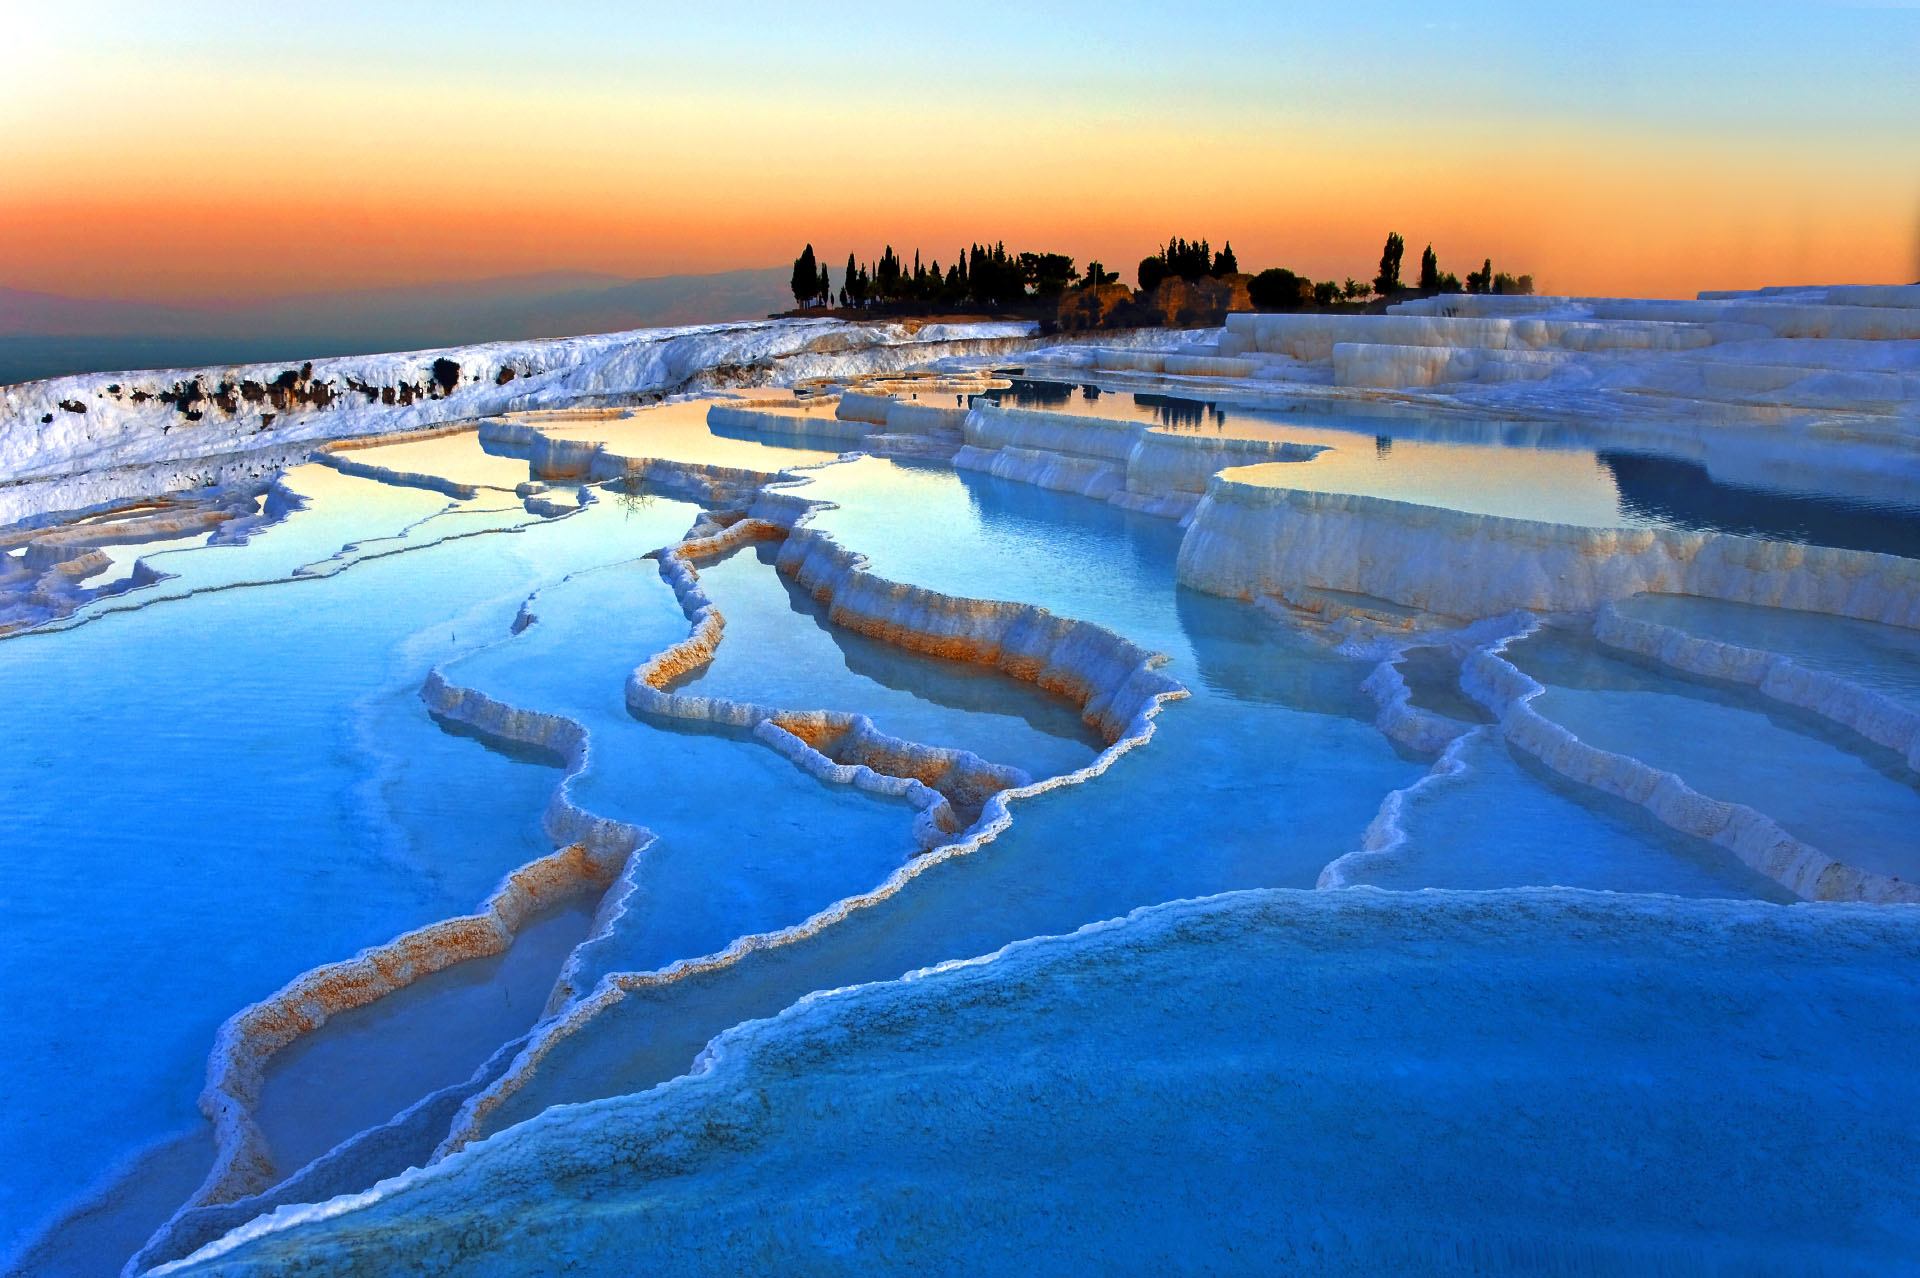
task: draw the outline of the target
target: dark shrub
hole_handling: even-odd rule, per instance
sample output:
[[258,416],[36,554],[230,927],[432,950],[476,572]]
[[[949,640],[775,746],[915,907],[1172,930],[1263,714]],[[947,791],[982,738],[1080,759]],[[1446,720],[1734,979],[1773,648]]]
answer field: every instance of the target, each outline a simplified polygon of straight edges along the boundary
[[1313,286],[1311,282],[1284,268],[1270,268],[1259,272],[1248,284],[1249,298],[1257,309],[1271,311],[1296,309],[1313,298]]

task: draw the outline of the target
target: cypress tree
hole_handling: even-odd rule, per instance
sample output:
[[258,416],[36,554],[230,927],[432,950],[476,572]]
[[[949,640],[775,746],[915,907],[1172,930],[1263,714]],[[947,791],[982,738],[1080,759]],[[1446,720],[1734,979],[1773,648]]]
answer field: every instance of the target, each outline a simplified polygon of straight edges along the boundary
[[1384,297],[1402,290],[1400,272],[1404,253],[1404,239],[1398,232],[1388,234],[1380,261],[1379,273],[1374,282],[1375,292]]
[[1421,290],[1432,291],[1438,290],[1440,283],[1440,275],[1436,255],[1430,243],[1423,252],[1418,286]]
[[804,307],[810,302],[818,287],[816,261],[813,247],[809,242],[795,261],[791,278],[791,287],[797,306]]

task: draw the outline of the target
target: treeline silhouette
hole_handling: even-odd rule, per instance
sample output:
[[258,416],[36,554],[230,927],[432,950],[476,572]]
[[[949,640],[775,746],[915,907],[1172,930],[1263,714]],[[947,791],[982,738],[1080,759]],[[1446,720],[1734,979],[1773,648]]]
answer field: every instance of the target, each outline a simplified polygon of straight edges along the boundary
[[[831,273],[809,242],[794,262],[791,287],[797,306],[890,311],[971,306],[995,310],[1048,311],[1069,288],[1104,288],[1118,283],[1118,276],[1094,260],[1083,275],[1071,256],[1055,252],[1008,252],[1003,241],[971,244],[943,268],[937,259],[924,263],[917,247],[910,267],[889,243],[876,261],[861,263],[850,252],[836,291]],[[1206,238],[1171,237],[1136,266],[1137,295],[1152,295],[1171,279],[1193,284],[1207,279],[1245,286],[1247,300],[1260,311],[1382,304],[1412,294],[1471,293],[1532,294],[1533,276],[1496,273],[1489,258],[1462,283],[1454,273],[1443,271],[1430,243],[1422,255],[1417,283],[1409,287],[1401,278],[1405,239],[1396,231],[1387,236],[1374,280],[1317,281],[1282,267],[1270,267],[1250,276],[1242,274],[1230,241],[1215,253]],[[1120,318],[1139,323],[1137,308],[1119,312]]]
[[[990,245],[972,244],[943,269],[938,259],[924,264],[917,248],[910,268],[889,244],[877,261],[862,264],[850,253],[836,293],[828,267],[817,262],[811,243],[795,261],[791,287],[797,304],[803,308],[818,305],[862,310],[908,304],[944,306],[971,305],[1000,309],[1042,299],[1053,299],[1082,278],[1072,257],[1056,253],[1025,252],[1009,253],[1002,241]],[[1094,262],[1089,273],[1100,270]]]
[[[1423,252],[1418,281],[1412,290],[1424,293],[1516,294],[1529,295],[1535,291],[1531,274],[1515,275],[1494,272],[1490,259],[1484,259],[1480,271],[1469,271],[1464,288],[1456,274],[1441,271],[1433,246],[1429,244]],[[1390,233],[1387,237],[1372,291],[1384,297],[1409,290],[1401,281],[1401,268],[1405,245],[1399,233]]]
[[1142,259],[1135,272],[1141,292],[1153,292],[1165,279],[1177,277],[1192,283],[1203,278],[1221,278],[1238,274],[1238,263],[1229,241],[1217,255],[1211,253],[1207,240],[1190,241],[1176,237],[1169,239],[1159,252]]

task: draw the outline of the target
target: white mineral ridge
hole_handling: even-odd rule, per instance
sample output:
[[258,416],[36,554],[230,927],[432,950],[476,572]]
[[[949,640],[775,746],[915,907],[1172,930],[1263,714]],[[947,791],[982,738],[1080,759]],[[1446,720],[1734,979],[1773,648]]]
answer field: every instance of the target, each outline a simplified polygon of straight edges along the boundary
[[[624,396],[680,390],[705,374],[718,379],[749,374],[777,386],[824,374],[887,370],[973,349],[983,353],[1024,344],[1034,327],[1026,323],[909,326],[790,320],[758,323],[647,330],[550,340],[493,343],[415,352],[311,360],[312,385],[325,387],[324,402],[284,405],[239,395],[242,382],[264,387],[290,372],[298,375],[303,362],[77,375],[0,388],[0,524],[38,513],[131,495],[128,484],[113,484],[102,472],[276,450],[296,458],[302,446],[321,440],[407,431],[442,422]],[[224,382],[235,388],[233,412],[200,399],[194,421],[157,396],[195,378],[208,396]],[[445,396],[427,393],[437,359],[458,364],[457,386]],[[57,481],[85,475],[103,476],[96,484],[52,483],[38,500],[19,481]],[[386,403],[380,393],[405,387],[413,403]]]
[[1901,418],[1911,434],[1920,397],[1920,286],[1845,286],[1711,295],[1696,301],[1448,294],[1396,304],[1386,315],[1302,314],[1233,314],[1218,351],[1250,358],[1282,357],[1328,371],[1333,385],[1358,389],[1413,389],[1541,382],[1540,389],[1486,393],[1488,403],[1551,402],[1555,396],[1605,394],[1684,399],[1784,411],[1830,409],[1865,411]]
[[1375,497],[1288,489],[1286,466],[1260,466],[1216,474],[1197,509],[1178,554],[1179,581],[1212,593],[1247,598],[1304,586],[1368,595],[1443,615],[1476,619],[1520,608],[1583,612],[1636,593],[1689,594],[1920,627],[1920,561],[1866,552],[1661,528],[1588,528],[1462,512]]
[[1627,616],[1610,604],[1599,609],[1594,635],[1602,643],[1707,678],[1752,686],[1770,698],[1826,718],[1904,756],[1910,768],[1920,773],[1920,711],[1842,676],[1798,664],[1788,656],[1689,633],[1680,627]]

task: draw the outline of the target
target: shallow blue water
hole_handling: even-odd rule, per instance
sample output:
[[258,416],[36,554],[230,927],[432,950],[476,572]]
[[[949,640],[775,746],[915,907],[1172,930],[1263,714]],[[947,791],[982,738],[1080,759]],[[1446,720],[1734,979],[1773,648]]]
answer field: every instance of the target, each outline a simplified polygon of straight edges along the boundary
[[1097,384],[1020,379],[1012,389],[974,397],[1012,407],[1142,422],[1169,433],[1284,440],[1327,450],[1289,475],[1288,483],[1307,490],[1357,493],[1490,515],[1599,527],[1659,527],[1708,531],[1920,557],[1920,503],[1880,482],[1862,491],[1849,476],[1779,472],[1776,484],[1718,478],[1697,457],[1640,439],[1622,440],[1609,420],[1574,424],[1479,418],[1380,404],[1318,399],[1289,402],[1246,396],[1197,399],[1178,394],[1103,390]]
[[[505,870],[549,849],[538,825],[559,771],[435,726],[415,695],[428,669],[521,708],[572,717],[589,730],[592,759],[569,793],[586,810],[645,826],[660,837],[638,860],[625,913],[581,954],[580,984],[719,952],[740,935],[776,931],[879,883],[914,855],[908,804],[815,780],[746,734],[635,718],[623,693],[631,669],[687,634],[688,621],[645,552],[680,537],[697,512],[681,501],[607,498],[570,518],[543,522],[497,493],[467,504],[306,468],[294,480],[315,502],[245,548],[205,547],[155,557],[178,578],[82,612],[76,629],[0,643],[0,699],[16,749],[0,759],[0,796],[35,840],[8,855],[4,908],[20,922],[0,945],[0,990],[26,1011],[0,1029],[0,1053],[16,1061],[2,1133],[36,1175],[0,1174],[0,1250],[128,1151],[199,1124],[191,1106],[214,1025],[302,970],[476,905]],[[1162,708],[1154,738],[1093,781],[1015,802],[1013,826],[976,851],[929,867],[901,892],[816,933],[630,997],[555,1051],[493,1121],[495,1130],[554,1103],[636,1091],[684,1072],[711,1036],[824,988],[874,981],[1179,898],[1261,887],[1310,888],[1326,864],[1355,849],[1385,796],[1419,781],[1432,761],[1389,743],[1360,684],[1372,670],[1239,604],[1175,587],[1176,524],[971,473],[868,459],[820,470],[806,494],[841,503],[814,520],[886,577],[959,595],[1033,602],[1160,650],[1192,696]],[[751,549],[701,571],[728,622],[717,662],[684,689],[781,705],[866,712],[896,736],[966,747],[1044,775],[1079,766],[1098,748],[1068,706],[983,670],[922,660],[834,630]],[[1780,894],[1726,859],[1497,753],[1410,805],[1408,856],[1377,876],[1398,886],[1568,884],[1702,896]],[[287,1061],[314,1088],[436,1032],[429,989],[361,1018],[392,1042],[353,1044],[352,1024]],[[381,1088],[277,1119],[280,1138],[307,1156],[372,1114],[385,1118],[416,1085],[383,1078]],[[1736,699],[1704,697],[1656,721],[1672,749],[1695,719],[1750,712]],[[472,1035],[423,1050],[449,1078],[484,1044]],[[1552,693],[1618,694],[1612,682],[1566,678]],[[536,589],[525,631],[508,632],[523,599]],[[1892,814],[1845,817],[1883,835]]]
[[711,665],[677,684],[690,693],[795,709],[826,709],[868,714],[882,731],[906,740],[973,751],[994,762],[1016,766],[1039,778],[1072,771],[1091,761],[1103,744],[1070,702],[980,664],[930,659],[829,624],[824,606],[774,569],[775,546],[763,543],[697,569],[702,586],[726,620],[724,636]]
[[1704,897],[1745,897],[1791,903],[1794,895],[1739,861],[1731,852],[1672,831],[1636,805],[1594,794],[1561,780],[1533,760],[1515,755],[1491,729],[1478,734],[1459,754],[1464,773],[1425,784],[1409,795],[1398,819],[1407,841],[1387,855],[1355,858],[1346,881],[1400,890],[1425,888],[1482,889],[1538,885]]
[[[1255,886],[1311,886],[1326,863],[1353,849],[1387,792],[1417,780],[1426,765],[1400,757],[1370,723],[1373,707],[1358,689],[1369,668],[1287,634],[1242,606],[1170,586],[1177,530],[1166,523],[972,474],[865,460],[821,471],[808,494],[841,503],[814,522],[868,557],[878,573],[963,595],[1017,597],[1101,623],[1167,651],[1194,696],[1163,708],[1152,743],[1119,759],[1099,781],[1020,801],[1012,828],[974,852],[930,868],[899,894],[800,940],[754,952],[736,964],[631,994],[589,1029],[563,1042],[493,1121],[495,1131],[555,1103],[642,1089],[683,1071],[706,1038],[726,1025],[773,1012],[809,990],[887,979],[917,967],[996,949],[1024,936],[1062,932],[1157,901]],[[1773,885],[1644,823],[1598,813],[1575,798],[1529,789],[1531,778],[1501,777],[1508,794],[1460,791],[1496,808],[1517,794],[1543,823],[1522,846],[1481,846],[1488,829],[1443,820],[1426,835],[1455,878],[1510,884],[1575,880],[1622,888],[1778,896]]]
[[[774,1011],[807,991],[887,978],[938,961],[991,951],[1023,936],[1060,932],[1155,901],[1253,886],[1311,886],[1326,863],[1351,850],[1387,792],[1421,777],[1426,762],[1404,759],[1371,724],[1372,706],[1358,688],[1370,668],[1285,633],[1243,606],[1171,587],[1176,528],[1094,502],[1054,497],[1002,481],[875,460],[821,471],[810,493],[843,503],[815,522],[870,558],[874,571],[959,594],[1018,597],[1100,622],[1165,650],[1195,695],[1162,709],[1152,743],[1120,758],[1100,780],[1017,803],[1013,827],[975,852],[929,869],[899,895],[791,944],[761,950],[733,966],[632,995],[597,1026],[558,1047],[528,1089],[508,1102],[495,1126],[529,1116],[548,1104],[642,1088],[684,1070],[699,1045],[722,1026]],[[1572,796],[1526,792],[1530,777],[1511,787],[1545,823],[1524,847],[1481,847],[1488,830],[1443,821],[1428,834],[1457,876],[1507,883],[1583,881],[1623,888],[1778,896],[1772,886],[1651,826],[1597,813]],[[1597,852],[1585,845],[1598,831],[1608,840]],[[906,536],[910,524],[940,535]]]
[[960,596],[1025,602],[1110,628],[1175,659],[1170,671],[1184,680],[1197,669],[1178,614],[1176,601],[1200,597],[1173,588],[1171,571],[1182,532],[1173,522],[946,466],[862,458],[815,472],[799,495],[839,504],[814,516],[811,524],[866,557],[877,575]]
[[1920,1107],[1910,1085],[1915,929],[1911,912],[1694,902],[1560,892],[1392,894],[1250,893],[1169,907],[1091,934],[1024,945],[996,961],[826,996],[726,1036],[709,1071],[638,1096],[552,1111],[361,1211],[254,1241],[194,1272],[274,1274],[321,1256],[371,1274],[433,1263],[476,1274],[625,1273],[639,1254],[672,1271],[1160,1272],[1491,1275],[1893,1274],[1913,1271],[1920,1218]]
[[1537,711],[1597,747],[1629,755],[1677,775],[1703,795],[1760,809],[1793,835],[1849,865],[1902,878],[1920,876],[1920,787],[1901,759],[1813,716],[1767,701],[1751,691],[1680,677],[1639,661],[1609,655],[1590,640],[1544,631],[1511,647],[1510,660],[1548,687],[1532,704]]
[[361,1131],[384,1124],[429,1093],[464,1082],[505,1043],[525,1033],[540,1017],[568,954],[587,934],[599,898],[586,892],[525,922],[506,953],[457,964],[421,979],[369,1005],[331,1016],[324,1026],[276,1053],[268,1065],[256,1115],[280,1172],[290,1174]]
[[10,748],[0,754],[0,799],[9,827],[0,981],[12,1013],[0,1023],[7,1172],[0,1176],[0,1252],[131,1150],[203,1122],[194,1108],[215,1026],[307,968],[477,905],[505,871],[550,849],[538,821],[557,773],[439,730],[416,698],[431,663],[505,631],[524,593],[586,556],[604,557],[608,528],[585,517],[456,540],[358,563],[329,577],[211,591],[185,601],[160,597],[184,584],[268,579],[339,548],[342,528],[383,536],[447,504],[444,498],[338,477],[327,482],[339,505],[316,506],[244,547],[213,547],[167,557],[183,579],[116,602],[121,611],[63,633],[31,634],[0,642],[0,691]]
[[564,715],[585,726],[591,739],[591,765],[571,786],[573,800],[594,814],[642,825],[659,838],[639,859],[635,891],[617,931],[586,948],[585,986],[611,968],[648,969],[722,950],[737,935],[795,924],[817,909],[880,882],[916,849],[910,832],[914,810],[905,802],[814,779],[744,732],[707,730],[693,724],[641,722],[626,710],[626,676],[646,658],[687,636],[688,623],[653,561],[637,561],[583,573],[543,590],[532,606],[540,620],[523,633],[446,667],[448,680],[529,709]]

